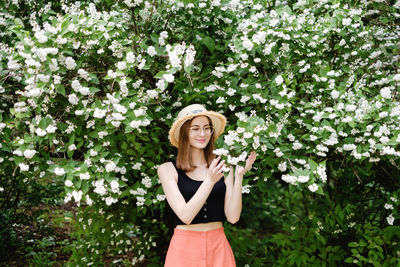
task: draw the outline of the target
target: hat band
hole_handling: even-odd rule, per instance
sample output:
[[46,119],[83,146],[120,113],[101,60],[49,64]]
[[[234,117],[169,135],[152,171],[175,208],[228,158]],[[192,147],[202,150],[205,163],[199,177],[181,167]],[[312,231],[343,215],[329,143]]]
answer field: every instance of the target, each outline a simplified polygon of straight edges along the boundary
[[189,112],[185,115],[200,113],[204,111],[202,110],[194,110]]

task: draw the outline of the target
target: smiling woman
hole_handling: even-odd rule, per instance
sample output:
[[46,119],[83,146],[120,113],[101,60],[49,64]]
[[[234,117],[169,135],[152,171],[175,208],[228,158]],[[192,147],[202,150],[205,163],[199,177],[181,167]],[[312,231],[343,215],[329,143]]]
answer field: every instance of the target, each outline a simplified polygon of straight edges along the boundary
[[173,124],[169,133],[170,142],[179,149],[176,162],[168,162],[161,165],[158,169],[158,174],[168,203],[174,213],[174,233],[166,257],[165,266],[197,266],[201,265],[220,266],[236,266],[233,253],[225,234],[222,224],[225,219],[232,223],[236,223],[239,219],[242,207],[242,182],[244,173],[251,167],[255,159],[254,152],[246,162],[246,167],[237,167],[234,180],[232,167],[228,175],[224,178],[225,161],[215,157],[213,153],[215,141],[225,128],[226,118],[221,114],[206,110],[202,105],[194,104],[183,109],[178,115],[177,119]]

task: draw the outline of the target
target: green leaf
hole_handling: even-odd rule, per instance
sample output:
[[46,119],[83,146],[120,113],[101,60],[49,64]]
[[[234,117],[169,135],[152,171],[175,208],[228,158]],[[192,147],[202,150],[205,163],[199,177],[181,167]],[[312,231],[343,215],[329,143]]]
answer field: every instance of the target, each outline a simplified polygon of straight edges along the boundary
[[202,38],[202,40],[203,44],[207,47],[210,52],[213,53],[214,51],[215,45],[215,41],[210,37],[206,36]]
[[89,183],[87,182],[83,182],[83,184],[81,190],[83,193],[84,194],[86,194],[89,190]]
[[97,92],[101,91],[99,88],[95,87],[89,87],[89,90],[91,94],[95,94]]
[[310,167],[311,171],[313,171],[317,170],[318,166],[318,164],[314,161],[311,159],[308,160]]

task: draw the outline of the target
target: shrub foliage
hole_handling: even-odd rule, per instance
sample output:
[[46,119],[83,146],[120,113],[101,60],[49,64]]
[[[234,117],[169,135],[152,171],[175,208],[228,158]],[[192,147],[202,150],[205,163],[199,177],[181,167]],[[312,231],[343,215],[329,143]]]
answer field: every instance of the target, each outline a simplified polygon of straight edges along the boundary
[[400,42],[400,1],[340,1],[336,0],[264,1],[188,1],[110,1],[106,0],[73,2],[64,0],[60,2],[34,1],[7,1],[0,9],[0,91],[1,95],[0,120],[0,198],[2,211],[13,210],[27,184],[48,174],[65,177],[65,202],[75,201],[79,211],[73,235],[76,239],[70,265],[101,264],[101,259],[110,258],[116,263],[135,264],[140,262],[157,266],[162,262],[169,238],[165,215],[165,199],[156,174],[157,165],[174,159],[176,151],[169,145],[168,130],[179,109],[191,103],[202,103],[209,109],[224,113],[228,119],[227,131],[218,141],[218,151],[232,165],[242,164],[249,151],[256,150],[259,156],[252,173],[245,180],[243,192],[247,193],[242,218],[237,226],[227,226],[238,263],[257,266],[262,264],[331,266],[346,264],[392,266],[399,263],[399,220],[400,92],[399,52]]

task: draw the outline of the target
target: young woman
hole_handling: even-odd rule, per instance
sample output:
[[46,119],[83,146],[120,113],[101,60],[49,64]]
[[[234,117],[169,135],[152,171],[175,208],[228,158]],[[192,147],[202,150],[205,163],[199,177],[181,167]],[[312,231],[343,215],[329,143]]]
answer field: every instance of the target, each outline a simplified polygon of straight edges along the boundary
[[178,154],[175,162],[168,162],[159,166],[158,173],[167,201],[174,213],[176,226],[170,243],[165,262],[165,267],[216,266],[222,266],[227,267],[236,266],[232,250],[226,238],[222,224],[225,219],[234,224],[239,220],[242,207],[242,182],[244,174],[250,169],[256,158],[254,150],[250,155],[244,168],[237,165],[234,173],[233,167],[223,180],[225,161],[220,161],[220,157],[215,158],[213,154],[215,140],[223,133],[226,123],[226,118],[221,114],[206,110],[202,105],[194,104],[183,109],[178,115],[169,132],[169,137],[171,144],[178,148]]

